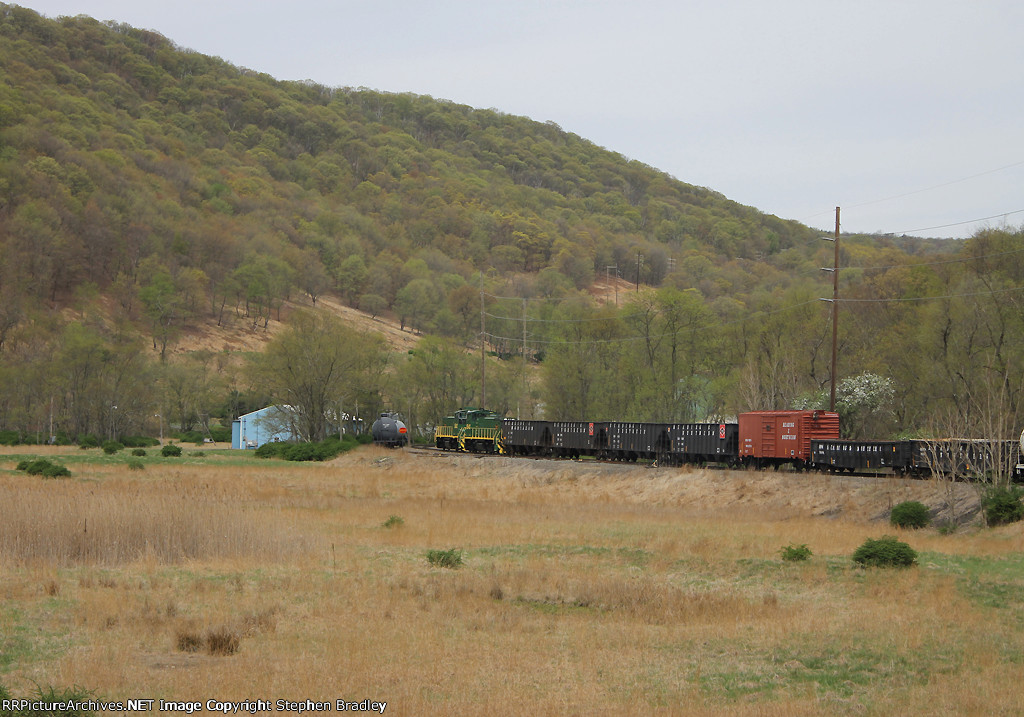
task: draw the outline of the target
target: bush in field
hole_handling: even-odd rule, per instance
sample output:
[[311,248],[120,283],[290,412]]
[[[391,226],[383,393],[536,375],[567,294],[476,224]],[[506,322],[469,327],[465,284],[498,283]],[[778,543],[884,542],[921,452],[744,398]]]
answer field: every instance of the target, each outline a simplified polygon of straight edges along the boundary
[[143,448],[135,448],[131,451],[131,455],[137,457],[143,457],[147,455],[147,451]]
[[232,438],[232,434],[230,426],[225,427],[215,426],[210,427],[210,434],[213,440],[218,443],[231,443]]
[[329,460],[361,444],[360,440],[347,433],[343,438],[339,439],[335,435],[315,444],[310,442],[300,443],[267,443],[256,449],[256,456],[262,458],[280,458],[291,461],[322,461]]
[[928,507],[917,501],[905,501],[894,506],[891,511],[890,517],[890,521],[892,525],[903,528],[913,528],[915,529],[927,527],[930,522],[930,516]]
[[404,520],[401,516],[395,515],[391,515],[387,520],[383,522],[382,527],[390,529],[391,528],[401,528],[404,524]]
[[182,453],[182,450],[180,446],[175,444],[167,444],[162,447],[161,452],[162,457],[180,457]]
[[811,556],[812,552],[806,544],[797,545],[791,544],[784,547],[780,550],[780,555],[783,561],[795,562],[808,560]]
[[109,440],[102,443],[102,448],[105,454],[112,455],[124,449],[124,445],[117,441]]
[[265,443],[257,448],[255,451],[255,455],[260,458],[271,458],[280,457],[282,452],[288,445],[284,443]]
[[145,466],[141,460],[136,459],[132,459],[127,462],[127,466],[129,470],[135,471],[144,470]]
[[127,448],[140,448],[151,447],[159,445],[159,441],[154,438],[143,436],[127,436],[120,439],[121,443]]
[[1021,498],[1024,494],[1024,489],[1014,486],[994,487],[987,490],[982,497],[981,504],[986,523],[990,527],[1017,522],[1024,519],[1024,503]]
[[[18,697],[13,696],[4,685],[0,684],[0,701],[28,699],[29,707],[21,707],[19,702],[13,703],[10,709],[5,708],[0,711],[0,717],[83,717],[94,713],[86,708],[90,700],[96,700],[96,695],[80,687],[67,688],[59,690],[52,687],[44,688],[38,685],[32,693]],[[32,708],[32,703],[43,703],[46,709]]]
[[42,473],[42,477],[47,478],[53,478],[70,477],[71,473],[66,466],[57,464],[51,464],[45,468]]
[[37,459],[33,460],[23,460],[16,465],[17,470],[21,470],[31,475],[38,475],[46,478],[69,477],[72,473],[64,466],[59,464],[55,464],[46,459]]
[[207,630],[206,635],[190,630],[179,631],[176,640],[178,650],[185,652],[198,652],[205,647],[208,654],[222,656],[235,654],[240,648],[240,639],[237,633],[225,627]]
[[198,431],[194,431],[181,432],[177,432],[173,435],[179,442],[196,444],[195,443],[202,444],[204,436],[204,434]]
[[297,443],[288,445],[281,451],[279,455],[286,460],[293,461],[306,461],[323,460],[320,448],[320,444],[310,443]]
[[95,448],[100,446],[100,442],[96,436],[89,434],[79,438],[78,444],[81,449]]
[[196,430],[175,433],[174,436],[179,442],[200,445],[205,444],[206,439],[209,438],[216,443],[231,443],[232,439],[230,427],[226,428],[217,426],[211,426],[209,432]]
[[867,539],[861,546],[857,548],[852,557],[853,561],[865,567],[907,567],[916,564],[917,554],[909,545],[891,536],[885,536],[879,539]]
[[452,569],[458,568],[462,566],[463,562],[461,549],[453,549],[445,551],[439,550],[429,550],[426,556],[429,564],[434,566]]

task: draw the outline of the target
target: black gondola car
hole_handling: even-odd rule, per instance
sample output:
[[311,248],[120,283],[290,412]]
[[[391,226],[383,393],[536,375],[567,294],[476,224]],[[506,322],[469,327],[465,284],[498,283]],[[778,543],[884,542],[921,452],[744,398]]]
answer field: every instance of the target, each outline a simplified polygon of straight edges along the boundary
[[552,451],[554,455],[563,457],[578,458],[585,455],[595,455],[595,447],[600,437],[599,424],[577,421],[555,421],[550,423],[552,438]]
[[1017,475],[1016,466],[1020,461],[1018,442],[1013,440],[955,439],[932,440],[918,439],[908,441],[911,445],[911,472],[917,475],[937,474],[970,479],[985,479],[993,475]]
[[552,439],[549,422],[537,420],[526,420],[505,418],[503,422],[503,433],[506,450],[509,455],[543,455],[552,445]]
[[812,440],[810,463],[819,470],[830,472],[850,471],[889,470],[902,474],[915,472],[914,447],[912,441],[863,441],[829,439],[825,440]]
[[691,423],[689,424],[670,424],[669,429],[671,460],[676,463],[723,463],[729,465],[738,465],[739,439],[739,427],[737,423]]
[[831,472],[844,471],[891,471],[898,474],[922,477],[932,475],[951,476],[961,478],[982,478],[992,474],[1016,473],[1015,466],[1019,461],[1018,444],[1011,440],[940,439],[934,440],[914,439],[898,441],[861,441],[828,439],[811,441],[811,462],[817,469]]
[[666,460],[671,450],[669,424],[628,422],[609,422],[608,427],[608,452],[613,459],[633,461],[641,459]]
[[607,446],[607,424],[602,423],[505,419],[503,425],[505,448],[510,455],[545,455],[576,458],[601,454]]

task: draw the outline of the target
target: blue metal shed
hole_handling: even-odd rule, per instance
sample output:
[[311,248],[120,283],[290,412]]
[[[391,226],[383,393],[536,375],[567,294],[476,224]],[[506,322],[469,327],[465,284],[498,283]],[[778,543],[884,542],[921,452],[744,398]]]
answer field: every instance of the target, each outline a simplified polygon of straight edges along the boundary
[[269,406],[241,416],[232,422],[232,449],[257,448],[266,443],[290,441],[295,439],[294,426],[294,412],[289,406]]

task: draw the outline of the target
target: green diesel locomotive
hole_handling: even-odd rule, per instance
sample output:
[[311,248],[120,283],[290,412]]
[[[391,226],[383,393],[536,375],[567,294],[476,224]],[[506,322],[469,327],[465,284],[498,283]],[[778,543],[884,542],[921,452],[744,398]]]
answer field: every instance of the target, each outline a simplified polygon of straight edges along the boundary
[[483,409],[467,407],[457,411],[452,415],[445,417],[435,428],[435,444],[438,449],[480,453],[505,453],[502,435],[502,416],[494,412]]

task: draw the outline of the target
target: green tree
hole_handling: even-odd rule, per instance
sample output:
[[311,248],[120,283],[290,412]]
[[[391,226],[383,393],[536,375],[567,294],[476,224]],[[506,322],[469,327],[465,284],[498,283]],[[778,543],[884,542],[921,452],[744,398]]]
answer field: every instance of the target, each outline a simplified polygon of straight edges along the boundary
[[254,381],[266,389],[275,403],[292,407],[299,436],[308,441],[321,441],[327,436],[332,417],[361,399],[363,407],[370,405],[367,394],[374,393],[379,389],[384,360],[383,341],[380,337],[355,331],[330,315],[318,313],[298,313],[268,345],[264,353],[254,358],[251,366]]
[[596,309],[588,299],[572,298],[563,302],[555,319],[564,327],[560,341],[548,343],[549,353],[543,364],[543,379],[547,403],[546,414],[550,420],[610,420],[623,418],[623,399],[621,393],[624,387],[619,362],[622,328],[611,307]]
[[443,300],[443,295],[429,279],[420,278],[412,280],[397,293],[394,310],[398,313],[402,330],[407,324],[416,331],[422,331],[426,329],[429,321],[435,315]]
[[404,397],[401,404],[414,406],[419,415],[408,416],[412,423],[434,423],[457,408],[472,404],[479,387],[479,359],[468,354],[462,348],[448,340],[427,336],[420,341],[416,348],[410,351],[408,358],[401,367],[398,384]]
[[139,292],[139,297],[151,326],[153,346],[155,351],[159,346],[161,360],[165,360],[167,344],[179,332],[178,322],[181,309],[181,297],[168,272],[161,268],[153,274]]
[[354,306],[366,282],[368,273],[366,265],[362,257],[356,253],[345,258],[340,264],[337,274],[337,285],[348,304]]

